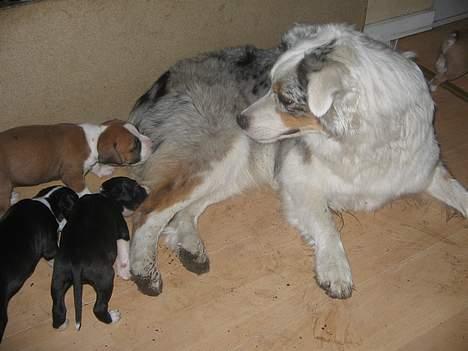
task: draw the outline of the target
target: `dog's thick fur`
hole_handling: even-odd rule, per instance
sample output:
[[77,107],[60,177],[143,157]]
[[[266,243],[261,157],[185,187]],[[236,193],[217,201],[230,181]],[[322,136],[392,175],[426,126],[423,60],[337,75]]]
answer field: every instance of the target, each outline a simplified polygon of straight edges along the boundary
[[150,90],[137,101],[129,119],[145,134],[150,136],[155,146],[153,155],[139,171],[139,175],[152,189],[151,195],[135,215],[130,257],[132,275],[144,293],[155,295],[161,293],[162,283],[156,256],[156,242],[161,234],[166,234],[168,243],[178,254],[183,264],[190,270],[199,273],[209,270],[208,258],[196,227],[198,218],[206,207],[250,187],[263,183],[271,184],[279,189],[287,218],[300,232],[304,239],[316,249],[316,277],[319,284],[331,297],[344,298],[351,296],[353,284],[350,267],[330,210],[372,210],[401,195],[426,191],[467,216],[468,208],[468,194],[463,186],[451,177],[439,160],[439,150],[432,125],[434,106],[425,80],[417,66],[404,56],[344,25],[297,25],[284,35],[280,48],[261,51],[251,47],[224,50],[181,61],[160,77]]

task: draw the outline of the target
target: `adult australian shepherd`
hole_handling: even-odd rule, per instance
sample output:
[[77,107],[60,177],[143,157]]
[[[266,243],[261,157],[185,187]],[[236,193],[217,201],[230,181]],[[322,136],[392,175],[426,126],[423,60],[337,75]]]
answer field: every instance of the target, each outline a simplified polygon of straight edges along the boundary
[[351,210],[373,210],[402,195],[426,192],[467,216],[468,212],[468,191],[448,173],[441,161],[433,127],[434,106],[426,81],[415,63],[403,55],[345,25],[297,25],[283,35],[280,47],[272,49],[258,49],[251,46],[221,50],[178,62],[158,79],[137,102],[129,120],[153,140],[153,156],[136,171],[141,180],[152,188],[149,197],[136,213],[130,255],[131,271],[140,291],[154,296],[162,291],[162,281],[157,262],[157,241],[161,234],[167,235],[167,242],[189,270],[202,274],[209,269],[208,256],[197,229],[197,219],[208,206],[259,184],[271,184],[279,191],[287,220],[297,229],[308,244],[315,247],[315,268],[317,281],[330,297],[347,298],[352,294],[353,282],[349,262],[332,217],[332,211]]

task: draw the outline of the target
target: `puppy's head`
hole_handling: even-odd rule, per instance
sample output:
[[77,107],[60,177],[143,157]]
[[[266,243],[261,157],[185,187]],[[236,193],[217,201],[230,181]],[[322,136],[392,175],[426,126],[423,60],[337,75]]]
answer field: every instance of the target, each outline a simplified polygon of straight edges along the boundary
[[58,222],[69,219],[74,206],[76,202],[79,198],[77,194],[71,189],[67,187],[63,186],[51,186],[41,190],[34,198],[41,198],[48,202],[51,209]]
[[100,163],[120,166],[125,165],[136,165],[145,162],[149,157],[151,153],[152,142],[149,138],[141,134],[132,124],[119,120],[111,120],[102,124],[106,127],[100,135],[97,142],[98,160]]
[[46,231],[41,235],[42,253],[43,257],[48,260],[53,258],[56,254],[58,250],[58,232],[61,231],[70,217],[74,206],[78,200],[78,196],[72,189],[62,186],[52,186],[41,190],[34,198],[39,199],[49,204],[50,209],[55,217],[59,224],[58,230],[52,232]]
[[115,201],[122,206],[123,215],[130,215],[147,197],[148,193],[147,189],[140,185],[134,180],[127,177],[114,177],[104,182],[101,187],[100,192],[102,195]]

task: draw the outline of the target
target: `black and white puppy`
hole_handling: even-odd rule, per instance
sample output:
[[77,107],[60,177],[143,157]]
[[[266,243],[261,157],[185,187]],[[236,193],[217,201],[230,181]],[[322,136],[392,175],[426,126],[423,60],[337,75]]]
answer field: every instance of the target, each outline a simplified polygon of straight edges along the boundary
[[82,298],[82,284],[89,284],[94,288],[97,296],[93,311],[98,320],[108,324],[117,322],[120,318],[120,312],[116,310],[108,311],[108,305],[113,289],[114,272],[113,265],[117,274],[124,279],[130,279],[129,264],[129,232],[123,214],[136,209],[147,197],[147,191],[135,181],[126,177],[115,177],[102,184],[100,193],[85,195],[78,200],[70,217],[62,232],[59,251],[55,259],[51,291],[53,302],[53,307],[52,311],[54,328],[64,329],[67,325],[64,297],[68,288],[73,284],[74,296],[76,329],[79,330],[81,326]]
[[62,223],[68,219],[74,204],[78,199],[77,194],[69,188],[61,186],[54,186],[43,189],[32,199],[24,199],[11,206],[0,221],[0,234],[2,242],[0,249],[0,343],[7,323],[7,307],[10,299],[16,294],[33,272],[40,258],[52,259],[57,253],[58,232]]

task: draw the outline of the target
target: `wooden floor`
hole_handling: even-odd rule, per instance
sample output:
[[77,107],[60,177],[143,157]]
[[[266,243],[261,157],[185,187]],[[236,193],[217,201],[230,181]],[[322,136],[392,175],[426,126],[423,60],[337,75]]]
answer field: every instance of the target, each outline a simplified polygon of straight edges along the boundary
[[[313,270],[313,252],[283,220],[277,197],[269,190],[259,190],[230,200],[210,208],[201,218],[200,229],[211,259],[211,272],[199,277],[186,271],[166,248],[162,248],[160,257],[165,291],[158,297],[147,297],[138,292],[133,283],[117,280],[110,307],[120,309],[123,318],[118,324],[109,326],[97,322],[91,312],[95,294],[89,289],[85,290],[82,330],[78,332],[72,327],[62,332],[53,331],[51,324],[51,301],[49,293],[51,270],[45,262],[41,262],[22,290],[10,303],[9,314],[10,320],[0,350],[100,350],[343,350],[400,350],[404,351],[433,350],[468,350],[468,220],[458,217],[450,218],[449,213],[441,204],[425,196],[418,196],[399,200],[374,213],[345,214],[342,236],[354,273],[355,290],[351,299],[343,301],[329,299],[315,284]],[[444,159],[452,172],[464,185],[468,187],[468,104],[439,88],[434,97],[438,107],[436,126]],[[419,44],[439,46],[439,42],[430,42],[437,34],[426,33],[421,36],[400,41],[400,47],[417,51]],[[72,292],[68,293],[69,318],[73,319]],[[420,56],[430,62],[430,53]],[[35,190],[27,188],[22,194],[30,194]]]

